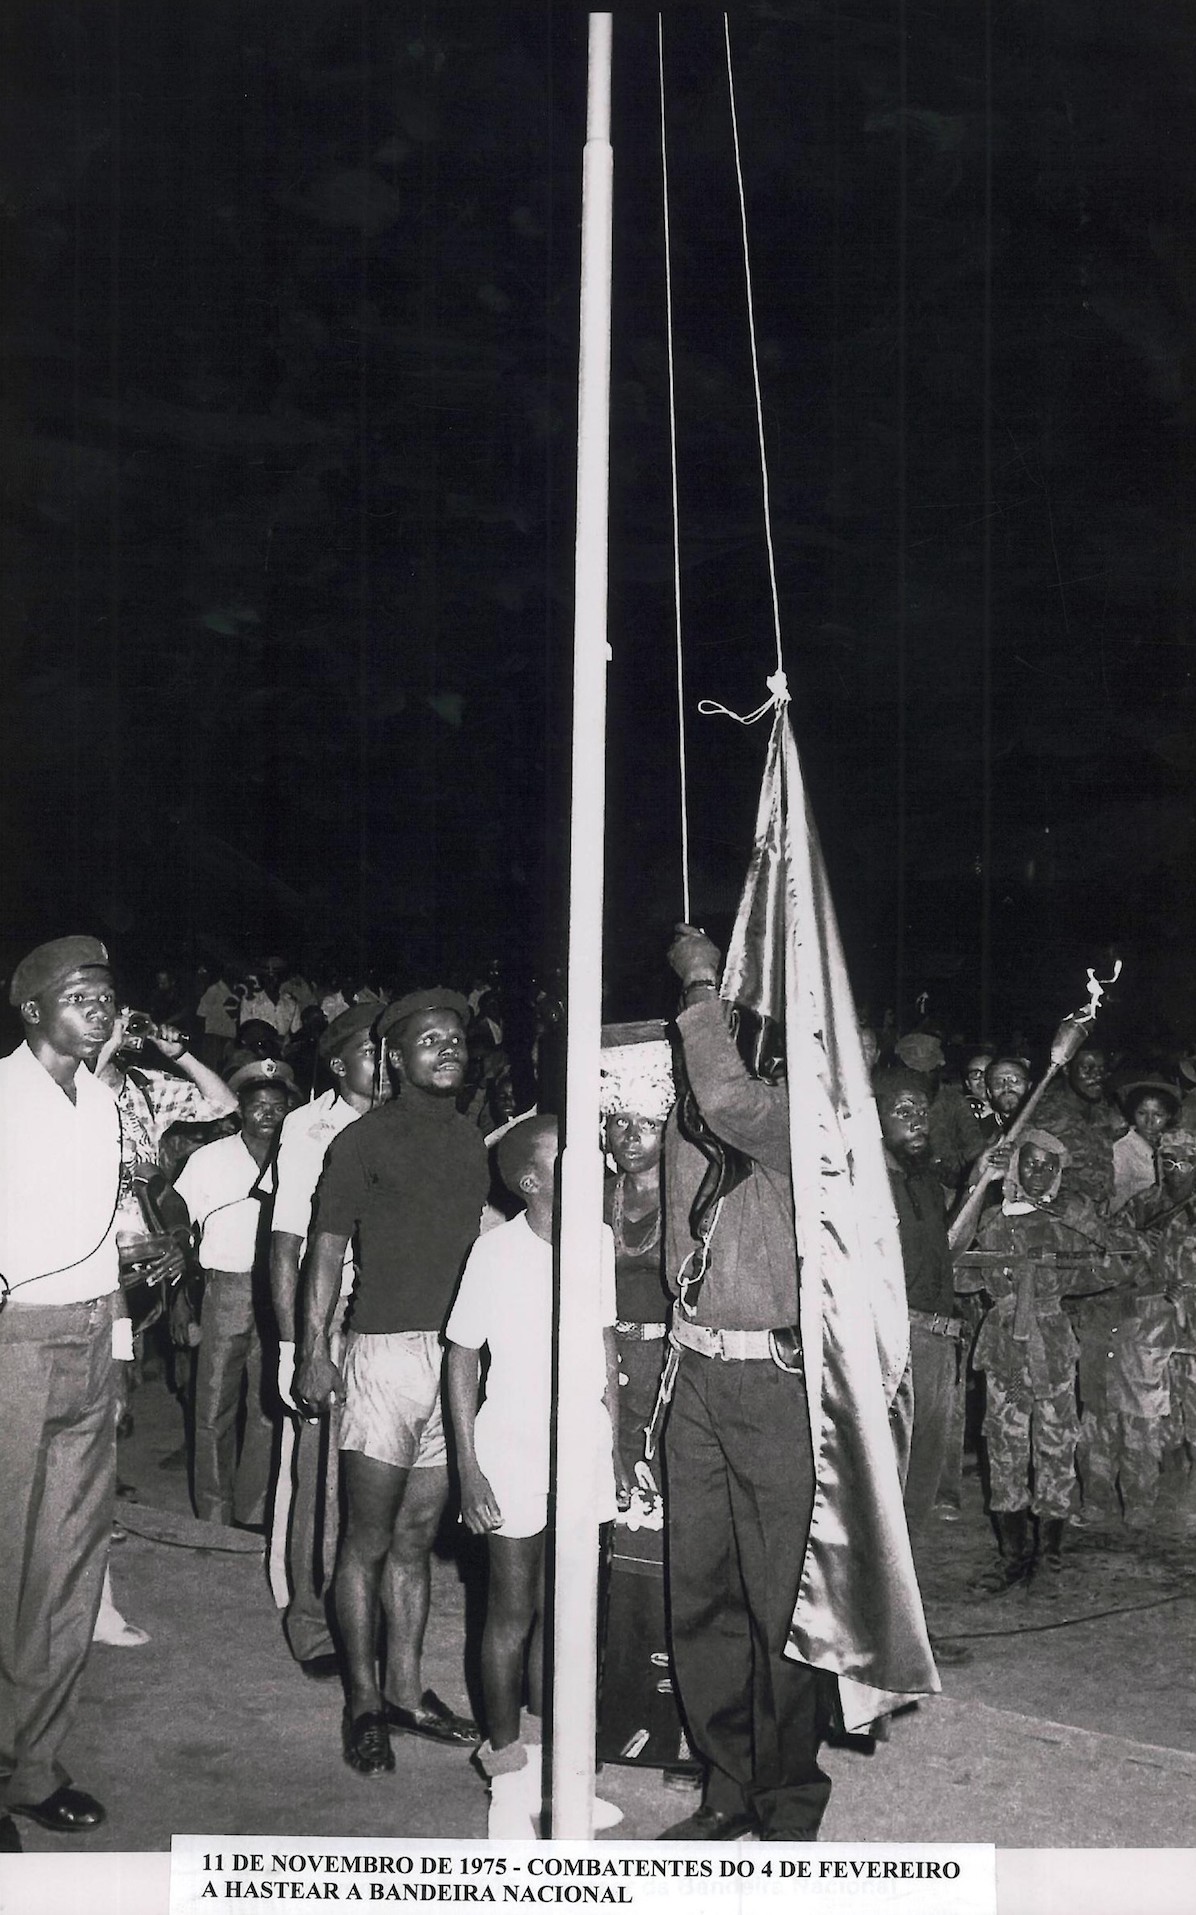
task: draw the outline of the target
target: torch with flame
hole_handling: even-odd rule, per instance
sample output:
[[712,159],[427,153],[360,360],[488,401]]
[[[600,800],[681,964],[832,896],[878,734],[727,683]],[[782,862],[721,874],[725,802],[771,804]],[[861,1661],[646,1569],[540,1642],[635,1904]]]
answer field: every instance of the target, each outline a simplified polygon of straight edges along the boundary
[[[1010,1128],[1000,1141],[1003,1147],[1014,1145],[1029,1123],[1046,1090],[1058,1072],[1067,1066],[1089,1037],[1106,989],[1117,981],[1122,971],[1121,959],[1117,959],[1111,977],[1103,981],[1097,979],[1091,966],[1087,971],[1088,1002],[1082,1009],[1067,1014],[1061,1022],[1051,1044],[1049,1066],[1040,1082],[1034,1087]],[[974,1235],[984,1200],[984,1186],[979,1186],[969,1197],[949,1229],[949,1244],[953,1254],[966,1250]]]
[[1064,1017],[1053,1039],[1050,1052],[1050,1068],[1020,1114],[1018,1122],[1008,1135],[1012,1137],[1058,1070],[1065,1067],[1082,1047],[1090,1033],[1107,987],[1115,984],[1121,973],[1122,965],[1119,957],[1110,979],[1099,980],[1090,966],[1087,971],[1088,1002],[1085,1007]]

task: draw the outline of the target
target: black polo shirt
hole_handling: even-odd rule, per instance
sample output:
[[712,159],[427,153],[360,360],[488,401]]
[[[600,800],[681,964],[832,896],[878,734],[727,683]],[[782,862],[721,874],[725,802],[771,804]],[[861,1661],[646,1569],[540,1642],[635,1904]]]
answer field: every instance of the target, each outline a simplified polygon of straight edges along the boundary
[[442,1329],[464,1260],[479,1231],[480,1215],[489,1187],[487,1153],[478,1128],[457,1112],[454,1102],[406,1089],[394,1100],[364,1115],[332,1141],[316,1195],[315,1230],[355,1238],[358,1272],[349,1328],[364,1335]]

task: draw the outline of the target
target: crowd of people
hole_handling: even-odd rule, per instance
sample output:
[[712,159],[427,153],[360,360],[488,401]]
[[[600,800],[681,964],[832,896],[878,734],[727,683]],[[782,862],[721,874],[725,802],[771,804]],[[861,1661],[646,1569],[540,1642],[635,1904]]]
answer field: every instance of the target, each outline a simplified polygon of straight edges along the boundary
[[[0,1516],[12,1544],[0,1564],[0,1848],[18,1848],[17,1815],[65,1836],[99,1826],[104,1807],[71,1780],[60,1758],[91,1641],[144,1641],[115,1605],[108,1575],[117,1443],[132,1367],[156,1346],[186,1411],[187,1467],[196,1517],[286,1537],[286,1646],[305,1677],[344,1685],[343,1759],[366,1778],[394,1768],[394,1736],[426,1738],[470,1753],[487,1785],[493,1837],[541,1831],[544,1553],[551,1503],[550,1445],[560,997],[552,981],[518,994],[492,968],[465,992],[443,985],[398,993],[378,978],[304,976],[277,957],[236,978],[161,968],[136,1011],[99,940],[72,935],[35,948],[8,981],[23,1040],[0,1064]],[[787,1082],[746,1062],[720,995],[720,953],[702,931],[681,926],[667,955],[681,998],[674,1018],[605,1028],[601,1100],[607,1171],[597,1337],[568,1384],[592,1397],[597,1465],[592,1507],[607,1536],[602,1603],[613,1620],[600,1664],[600,1748],[701,1783],[700,1803],[664,1839],[815,1839],[831,1789],[819,1748],[850,1731],[834,1677],[791,1653],[791,1626],[820,1479],[805,1386]],[[918,1567],[934,1519],[959,1509],[965,1452],[978,1450],[995,1547],[981,1593],[1058,1588],[1068,1524],[1152,1526],[1168,1479],[1167,1520],[1196,1530],[1196,1060],[1110,1057],[1090,1035],[1047,1073],[1022,1043],[966,1048],[926,1021],[900,1037],[860,1026],[896,1215],[910,1322],[908,1372],[881,1410],[893,1429],[891,1476]],[[432,1548],[451,1498],[489,1560],[479,1722],[451,1707],[422,1678]],[[935,1686],[914,1591],[906,1693]],[[959,1642],[935,1642],[940,1664],[967,1657]],[[618,1809],[596,1802],[595,1827],[616,1823]]]

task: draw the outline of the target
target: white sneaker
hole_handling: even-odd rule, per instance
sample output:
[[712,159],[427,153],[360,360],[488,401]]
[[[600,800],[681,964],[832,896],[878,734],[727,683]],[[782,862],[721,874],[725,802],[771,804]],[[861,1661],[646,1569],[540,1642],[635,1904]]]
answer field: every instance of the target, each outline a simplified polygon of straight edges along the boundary
[[[490,1840],[534,1840],[538,1838],[539,1784],[541,1753],[538,1747],[530,1750],[524,1744],[514,1744],[510,1750],[495,1752],[488,1739],[476,1751],[476,1760],[488,1780],[489,1802],[487,1835]],[[490,1764],[500,1759],[513,1760],[518,1752],[523,1758],[519,1765],[494,1773]]]

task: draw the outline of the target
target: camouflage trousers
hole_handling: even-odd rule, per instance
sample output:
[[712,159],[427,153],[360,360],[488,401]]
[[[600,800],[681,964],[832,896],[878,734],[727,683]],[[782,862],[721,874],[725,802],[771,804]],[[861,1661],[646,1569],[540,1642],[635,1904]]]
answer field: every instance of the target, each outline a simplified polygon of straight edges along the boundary
[[1168,1361],[1168,1375],[1170,1406],[1165,1436],[1167,1449],[1177,1449],[1184,1445],[1196,1456],[1196,1354],[1181,1351],[1173,1354]]
[[[995,1512],[1010,1512],[1030,1508],[1042,1518],[1067,1518],[1072,1513],[1075,1481],[1075,1455],[1079,1424],[1074,1387],[1071,1383],[1047,1398],[1037,1397],[1022,1383],[1010,1388],[990,1370],[988,1374],[983,1434],[990,1474],[990,1508]],[[1029,1485],[1033,1473],[1033,1495]]]
[[1084,1409],[1081,1419],[1077,1456],[1085,1510],[1116,1511],[1118,1480],[1126,1521],[1149,1520],[1157,1502],[1160,1468],[1166,1432],[1165,1419],[1139,1416],[1111,1410],[1097,1414]]

